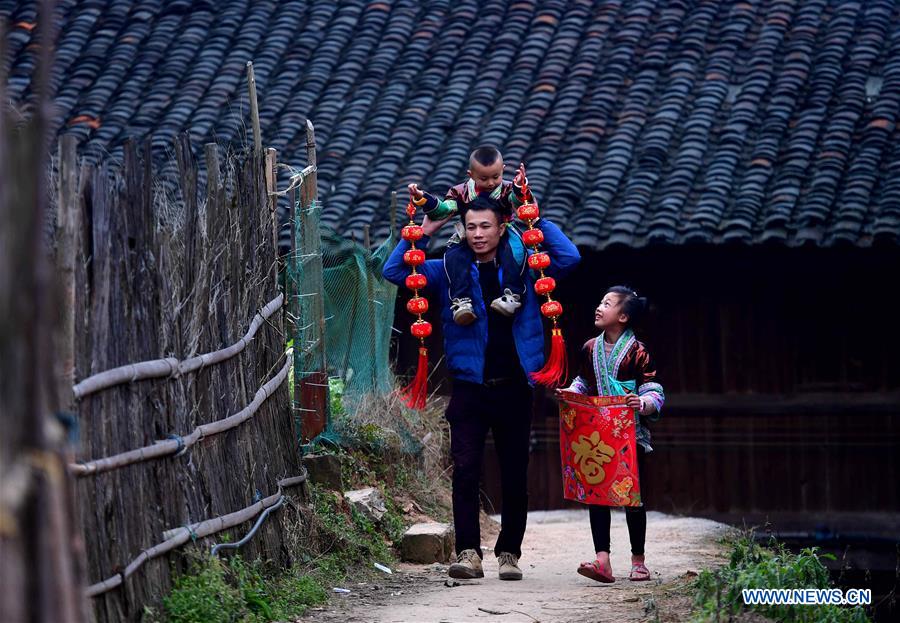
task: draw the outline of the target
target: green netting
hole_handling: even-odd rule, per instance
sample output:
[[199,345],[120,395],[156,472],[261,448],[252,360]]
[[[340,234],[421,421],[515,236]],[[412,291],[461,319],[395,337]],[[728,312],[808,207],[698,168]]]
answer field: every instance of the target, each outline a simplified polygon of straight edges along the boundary
[[335,232],[321,231],[327,363],[330,376],[339,376],[344,382],[344,398],[351,401],[367,393],[385,393],[393,390],[394,380],[389,360],[390,339],[397,287],[381,278],[382,267],[393,247],[388,240],[371,251],[354,242],[346,239]]
[[[332,231],[319,229],[321,204],[307,195],[294,204],[292,228],[292,251],[285,260],[285,283],[288,300],[290,340],[294,350],[294,368],[299,389],[292,385],[298,434],[304,449],[303,440],[315,436],[317,441],[354,445],[354,439],[373,427],[366,420],[379,397],[393,392],[395,385],[389,353],[397,288],[380,277],[383,266],[393,247],[390,240],[371,250]],[[403,426],[393,426],[405,451],[417,451],[418,443],[415,435]]]

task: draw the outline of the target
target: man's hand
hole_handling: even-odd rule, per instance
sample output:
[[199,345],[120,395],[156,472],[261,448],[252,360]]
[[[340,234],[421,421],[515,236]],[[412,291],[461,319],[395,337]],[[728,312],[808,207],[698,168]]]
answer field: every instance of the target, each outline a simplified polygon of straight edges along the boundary
[[455,215],[448,216],[448,217],[438,221],[432,221],[426,214],[423,219],[422,226],[424,234],[428,236],[432,236],[436,232]]
[[408,185],[408,189],[411,197],[416,200],[420,200],[424,196],[424,192],[418,188],[417,184],[412,183]]
[[638,411],[640,411],[642,404],[640,397],[634,394],[628,394],[626,398],[626,405]]

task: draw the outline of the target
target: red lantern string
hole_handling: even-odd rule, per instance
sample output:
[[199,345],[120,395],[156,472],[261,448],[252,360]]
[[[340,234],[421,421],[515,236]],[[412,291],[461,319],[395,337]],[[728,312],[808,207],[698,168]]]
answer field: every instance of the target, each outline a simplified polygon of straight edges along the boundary
[[551,265],[550,254],[539,250],[539,246],[544,240],[543,231],[534,227],[534,222],[539,216],[539,209],[530,192],[526,179],[522,175],[521,182],[523,204],[517,209],[517,216],[529,226],[522,234],[523,242],[534,251],[528,258],[528,266],[540,274],[534,285],[535,292],[540,296],[546,297],[546,301],[541,306],[541,313],[552,321],[551,342],[550,353],[542,369],[531,374],[531,378],[537,383],[550,387],[556,387],[565,382],[567,375],[567,360],[565,343],[561,329],[558,324],[558,319],[564,310],[561,303],[553,299],[551,294],[557,286],[554,279],[545,275],[543,271]]
[[414,294],[407,303],[407,310],[418,317],[411,326],[411,334],[420,340],[419,354],[416,373],[411,383],[400,391],[407,406],[416,409],[422,409],[426,405],[428,369],[428,353],[424,339],[432,334],[432,325],[421,317],[428,309],[428,301],[418,292],[428,284],[425,275],[417,272],[417,266],[421,266],[425,261],[425,251],[416,248],[416,242],[424,236],[423,228],[415,224],[414,219],[416,207],[411,198],[406,210],[411,222],[400,230],[402,238],[410,243],[411,248],[404,253],[404,262],[411,267],[411,274],[407,276],[405,284]]

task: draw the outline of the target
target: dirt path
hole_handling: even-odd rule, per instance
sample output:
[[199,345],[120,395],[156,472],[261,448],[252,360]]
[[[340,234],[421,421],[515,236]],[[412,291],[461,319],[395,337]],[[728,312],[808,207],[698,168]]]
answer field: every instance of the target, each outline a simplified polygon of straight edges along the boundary
[[[326,608],[311,612],[300,621],[311,623],[331,621],[449,623],[496,621],[507,623],[534,622],[573,622],[667,620],[681,620],[688,599],[668,599],[689,573],[721,563],[723,559],[719,538],[727,532],[728,526],[704,519],[675,517],[653,512],[648,514],[647,564],[654,576],[651,582],[634,583],[627,580],[630,563],[627,530],[623,512],[614,512],[612,523],[612,565],[618,581],[608,585],[599,584],[575,574],[578,562],[593,556],[587,511],[551,511],[530,513],[520,564],[525,576],[521,582],[503,582],[497,579],[497,562],[486,542],[485,579],[455,582],[447,577],[445,565],[403,565],[392,575],[385,575],[373,582],[347,584],[350,594],[336,594]],[[681,613],[666,612],[666,605],[673,606],[680,602]]]

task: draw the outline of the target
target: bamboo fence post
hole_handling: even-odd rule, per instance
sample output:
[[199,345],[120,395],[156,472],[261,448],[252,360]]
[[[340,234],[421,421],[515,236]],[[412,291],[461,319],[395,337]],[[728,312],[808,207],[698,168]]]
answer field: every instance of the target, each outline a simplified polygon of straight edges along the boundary
[[220,168],[217,143],[208,143],[204,145],[204,154],[207,172],[207,193],[206,224],[207,236],[213,241],[218,241],[219,222],[221,217],[219,197],[220,180],[219,176]]
[[312,317],[302,319],[306,324],[315,327],[312,339],[300,345],[304,352],[309,351],[311,356],[303,357],[304,363],[309,369],[303,371],[299,386],[295,386],[295,393],[299,390],[301,403],[299,410],[303,414],[301,431],[304,439],[310,440],[323,430],[327,422],[328,392],[327,363],[326,358],[323,271],[321,259],[321,241],[318,230],[319,212],[317,185],[317,167],[314,125],[307,119],[307,166],[300,190],[301,263],[304,267],[303,276],[303,296],[312,296],[312,304],[304,307],[311,312]]
[[367,223],[363,228],[364,233],[366,252],[365,273],[365,277],[367,292],[367,311],[369,335],[369,349],[370,351],[369,362],[373,392],[376,388],[376,332],[374,290],[373,275],[371,270],[373,262],[372,257],[370,235],[370,227]]
[[[76,415],[76,404],[73,389],[76,371],[75,326],[76,294],[76,263],[81,259],[81,202],[77,162],[77,137],[65,134],[58,143],[58,180],[56,246],[56,270],[59,277],[59,290],[61,299],[58,304],[59,314],[55,348],[58,354],[56,377],[59,408],[71,426]],[[75,536],[80,528],[76,520],[76,508],[73,492],[74,484],[67,475],[68,484],[63,492],[65,512],[69,518],[69,550],[72,557],[73,599],[77,601],[78,612],[72,614],[77,620],[89,620],[87,603],[78,587],[84,583],[87,573],[83,540]],[[65,463],[74,461],[75,452],[74,441],[70,438],[61,444]]]
[[[36,60],[32,84],[34,95],[33,114],[14,135],[6,131],[7,109],[0,110],[0,226],[0,296],[4,301],[0,306],[0,358],[15,363],[0,382],[0,426],[4,439],[0,443],[0,568],[0,610],[11,620],[82,622],[83,612],[76,585],[79,577],[72,545],[75,530],[69,506],[70,481],[60,469],[63,462],[64,434],[55,415],[60,403],[60,364],[54,360],[53,346],[66,335],[54,310],[54,276],[44,229],[48,196],[45,185],[52,112],[50,80],[55,35],[54,2],[46,0],[38,2],[34,45]],[[72,238],[63,251],[67,257],[75,251]],[[68,213],[61,225],[69,230]],[[0,83],[5,83],[5,72],[0,68]],[[70,355],[62,365],[73,361]]]
[[297,194],[296,188],[292,183],[288,194],[289,202],[290,248],[287,262],[289,267],[286,271],[285,286],[287,298],[285,308],[286,321],[284,326],[291,337],[294,364],[291,374],[291,384],[292,390],[290,407],[294,422],[295,434],[298,439],[302,436],[302,416],[299,384],[301,369],[298,364],[301,360],[302,345],[300,339],[299,323],[300,311],[298,285],[298,272],[301,266],[299,256],[300,252],[297,229],[298,225]]
[[394,240],[396,233],[396,225],[397,203],[397,192],[393,190],[391,194],[390,211],[390,239]]
[[60,326],[58,336],[57,351],[61,367],[58,380],[60,405],[63,410],[70,411],[74,408],[73,388],[75,375],[74,315],[75,307],[75,269],[77,238],[80,222],[77,172],[76,168],[77,148],[77,138],[72,135],[65,135],[60,139],[58,156],[59,172],[57,210],[57,268],[61,284]]
[[254,139],[254,153],[259,157],[262,153],[262,144],[259,115],[256,85],[252,60],[246,63],[251,116]]
[[269,208],[272,232],[273,250],[278,257],[278,226],[277,207],[278,203],[277,188],[277,150],[273,148],[267,148],[265,152],[265,161],[266,167],[265,171],[267,191],[267,196]]

